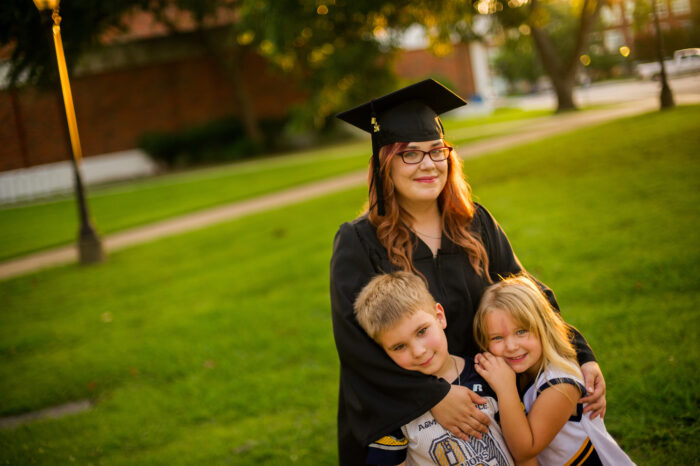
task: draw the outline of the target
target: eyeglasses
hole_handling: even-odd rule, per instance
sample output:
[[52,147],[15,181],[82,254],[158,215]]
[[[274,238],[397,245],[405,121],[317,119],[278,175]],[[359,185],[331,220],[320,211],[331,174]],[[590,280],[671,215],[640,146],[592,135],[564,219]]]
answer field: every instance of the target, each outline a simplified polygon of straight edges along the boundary
[[418,164],[422,162],[426,154],[429,156],[432,161],[437,162],[446,160],[454,148],[447,146],[432,149],[429,151],[425,151],[417,149],[412,149],[399,152],[398,154],[406,164]]

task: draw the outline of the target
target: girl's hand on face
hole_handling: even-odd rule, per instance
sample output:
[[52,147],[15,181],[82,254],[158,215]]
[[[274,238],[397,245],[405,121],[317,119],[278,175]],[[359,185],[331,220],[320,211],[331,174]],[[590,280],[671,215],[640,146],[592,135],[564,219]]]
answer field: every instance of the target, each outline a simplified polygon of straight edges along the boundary
[[457,437],[468,442],[471,436],[478,439],[482,438],[481,434],[488,432],[489,417],[481,411],[474,404],[483,404],[488,401],[465,387],[456,385],[452,385],[447,395],[436,405],[430,410],[434,417],[443,427]]
[[606,384],[601,370],[597,362],[592,361],[582,364],[581,369],[584,379],[587,395],[579,400],[585,405],[583,410],[584,414],[590,412],[590,418],[593,419],[599,415],[603,420],[606,410]]
[[516,387],[516,375],[512,368],[507,363],[504,358],[496,356],[488,352],[475,355],[475,369],[489,384],[497,393],[503,390],[509,390]]

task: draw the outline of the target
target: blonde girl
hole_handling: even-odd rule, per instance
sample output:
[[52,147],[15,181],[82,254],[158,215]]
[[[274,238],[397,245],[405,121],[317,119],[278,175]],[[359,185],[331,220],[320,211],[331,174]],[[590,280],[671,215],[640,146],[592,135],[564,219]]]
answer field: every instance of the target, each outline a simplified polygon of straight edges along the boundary
[[540,465],[626,465],[633,464],[608,433],[601,418],[592,419],[583,413],[583,407],[579,400],[585,393],[582,376],[570,338],[570,329],[554,311],[538,286],[526,276],[513,276],[486,288],[475,317],[474,330],[475,340],[485,352],[476,356],[476,370],[490,385],[496,393],[499,405],[501,427],[508,446],[515,460],[521,462],[536,457]]

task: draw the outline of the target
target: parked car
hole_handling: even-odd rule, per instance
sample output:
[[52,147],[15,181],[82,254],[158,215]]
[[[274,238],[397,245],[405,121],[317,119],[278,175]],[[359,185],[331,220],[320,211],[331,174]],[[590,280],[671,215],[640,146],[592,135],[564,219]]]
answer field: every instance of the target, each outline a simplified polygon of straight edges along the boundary
[[[667,75],[672,76],[696,72],[700,72],[700,48],[688,48],[686,49],[676,50],[672,59],[665,60],[664,63]],[[643,79],[659,79],[661,71],[661,67],[658,61],[653,62],[638,64],[636,68],[636,74]]]

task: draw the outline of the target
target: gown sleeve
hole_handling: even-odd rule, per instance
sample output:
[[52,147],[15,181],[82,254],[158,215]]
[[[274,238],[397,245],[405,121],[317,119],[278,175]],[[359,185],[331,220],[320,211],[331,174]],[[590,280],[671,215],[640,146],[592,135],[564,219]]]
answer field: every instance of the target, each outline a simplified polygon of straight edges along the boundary
[[[555,310],[559,311],[559,306],[552,290],[527,272],[523,267],[514,253],[507,237],[501,227],[487,210],[477,203],[477,217],[481,226],[480,232],[489,258],[489,275],[494,282],[511,275],[522,273],[527,273],[539,286]],[[594,353],[581,333],[574,327],[567,324],[572,333],[572,342],[575,348],[579,365],[596,360]]]
[[367,445],[429,410],[446,395],[450,387],[448,383],[437,378],[400,368],[386,355],[382,348],[369,337],[359,325],[354,317],[353,304],[356,296],[364,285],[376,274],[365,245],[360,238],[353,224],[345,223],[340,228],[335,238],[331,263],[330,284],[333,330],[341,367],[340,381],[341,403],[345,419],[339,418],[339,423],[346,422],[354,435],[363,445]]

